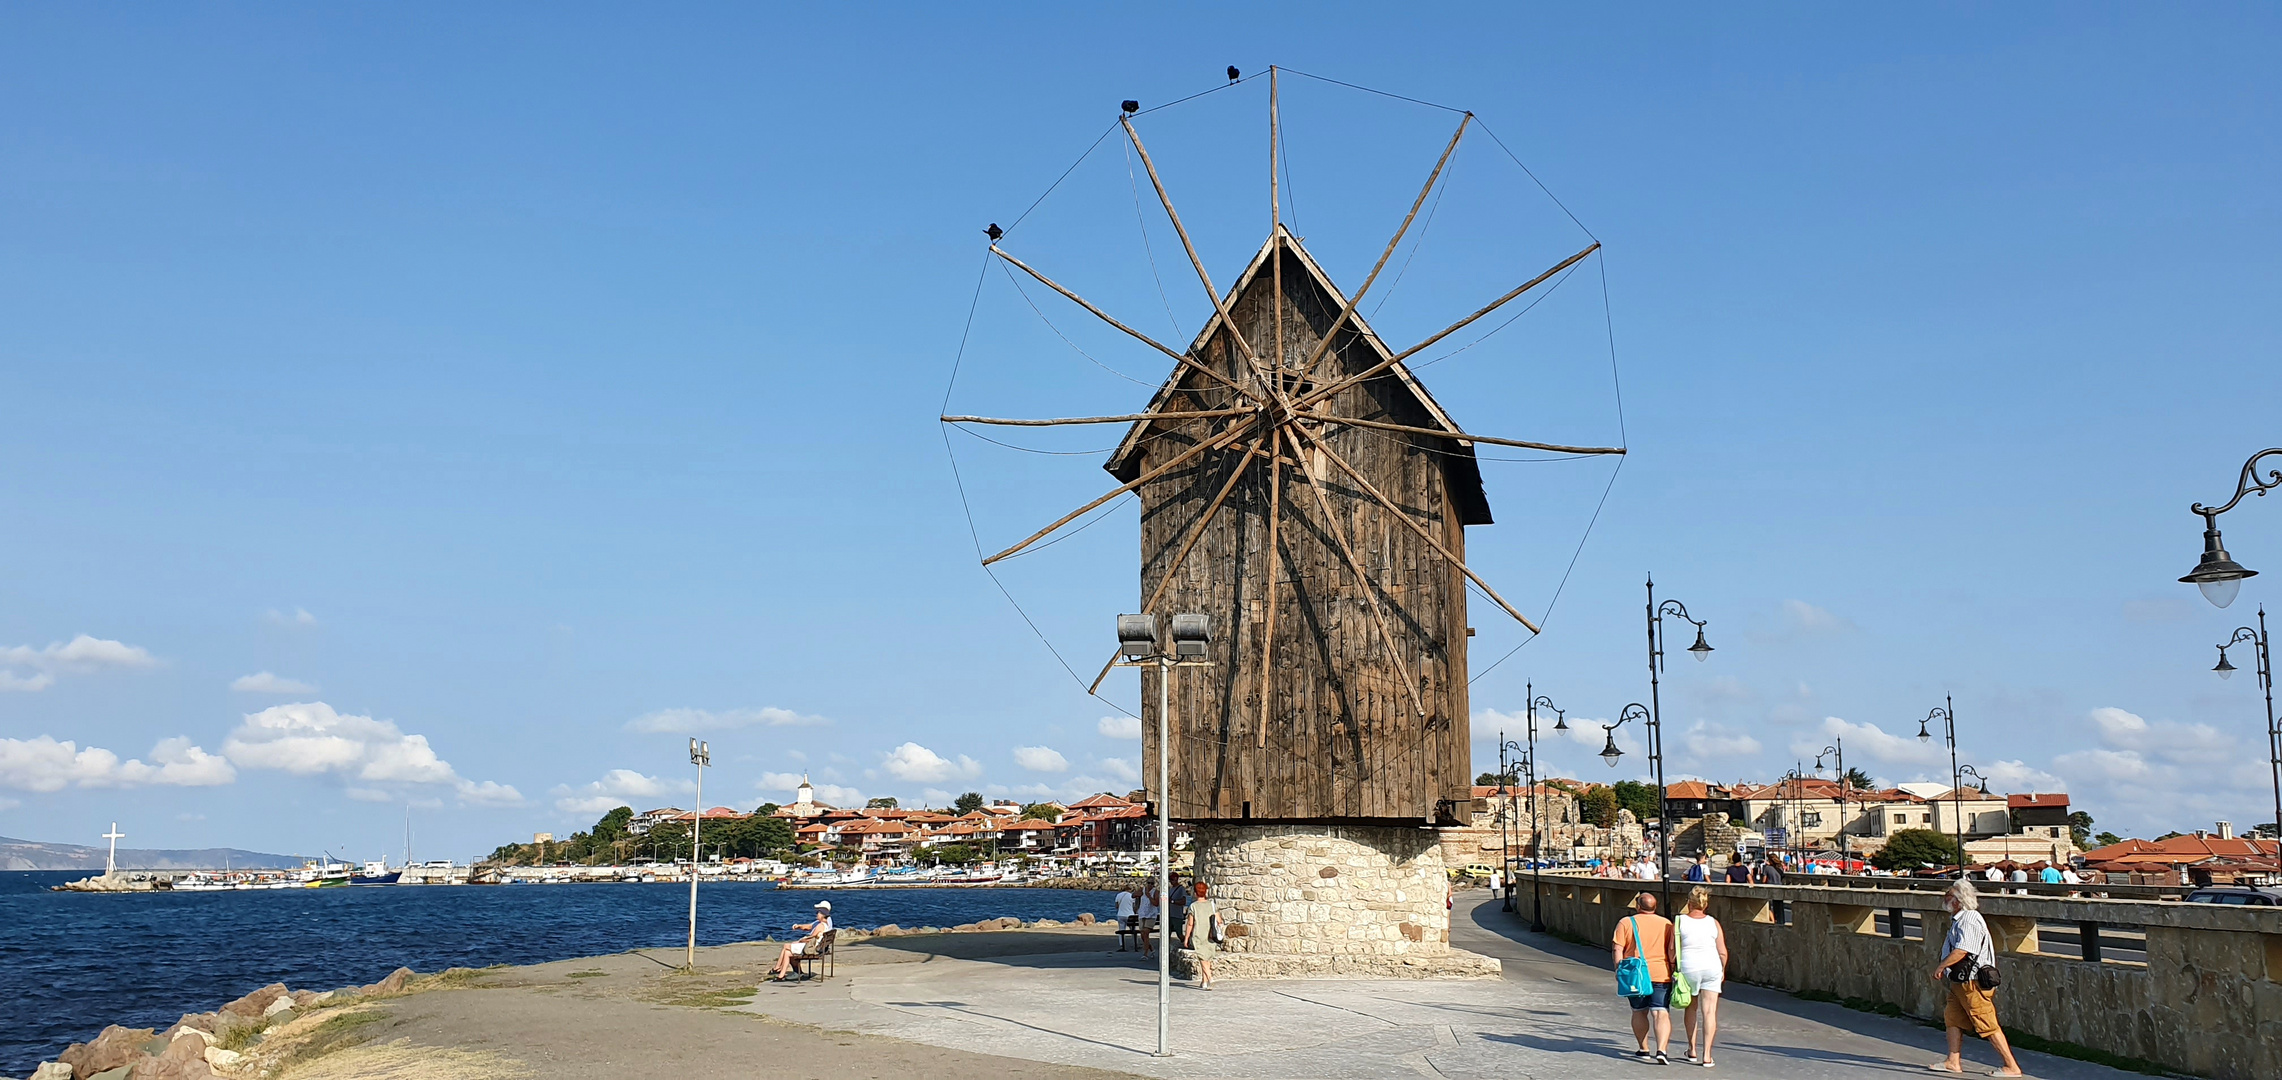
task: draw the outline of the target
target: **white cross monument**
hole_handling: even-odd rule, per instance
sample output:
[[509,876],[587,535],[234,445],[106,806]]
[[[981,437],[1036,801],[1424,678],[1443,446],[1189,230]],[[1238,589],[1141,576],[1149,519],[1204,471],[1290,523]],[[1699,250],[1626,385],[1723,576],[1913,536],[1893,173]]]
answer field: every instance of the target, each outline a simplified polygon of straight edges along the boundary
[[103,835],[109,842],[109,846],[106,863],[106,877],[115,875],[116,869],[115,861],[116,851],[116,840],[124,837],[126,835],[118,832],[116,822],[112,822],[110,832]]

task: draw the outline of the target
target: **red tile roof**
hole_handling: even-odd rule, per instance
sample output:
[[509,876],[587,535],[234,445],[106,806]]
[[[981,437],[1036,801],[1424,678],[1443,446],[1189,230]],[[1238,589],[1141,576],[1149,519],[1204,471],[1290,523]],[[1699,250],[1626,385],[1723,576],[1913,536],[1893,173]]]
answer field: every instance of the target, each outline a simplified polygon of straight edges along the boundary
[[2055,807],[2065,809],[2069,804],[2069,796],[2063,792],[2056,794],[2012,794],[2007,796],[2008,808],[2015,809]]
[[1107,793],[1102,793],[1070,804],[1067,809],[1074,810],[1131,806],[1129,801]]

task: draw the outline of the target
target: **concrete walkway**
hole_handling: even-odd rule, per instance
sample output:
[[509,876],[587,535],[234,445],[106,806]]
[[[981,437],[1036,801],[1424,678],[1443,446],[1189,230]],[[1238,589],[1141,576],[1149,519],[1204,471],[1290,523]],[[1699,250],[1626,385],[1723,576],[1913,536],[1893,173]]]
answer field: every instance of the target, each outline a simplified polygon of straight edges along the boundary
[[[1026,931],[895,939],[845,949],[836,977],[800,985],[764,985],[746,1010],[821,1028],[886,1036],[940,1047],[1162,1077],[1332,1078],[1414,1075],[1441,1077],[1614,1077],[1655,1068],[1632,1060],[1627,1005],[1615,995],[1605,952],[1526,933],[1525,924],[1476,893],[1454,913],[1453,944],[1503,960],[1503,979],[1425,982],[1320,980],[1225,983],[1210,993],[1174,985],[1171,1058],[1155,1058],[1155,969],[1133,953],[1119,954],[1102,931]],[[1942,1032],[1922,1025],[1795,999],[1781,992],[1731,984],[1722,1008],[1717,1073],[1768,1079],[1923,1075],[1942,1050]],[[2081,1080],[2135,1075],[2064,1059],[2020,1053],[2025,1070],[2035,1076]],[[1987,1075],[1996,1060],[1984,1044],[1968,1039],[1967,1073]],[[1675,1031],[1671,1067],[1680,1068],[1686,1040]]]

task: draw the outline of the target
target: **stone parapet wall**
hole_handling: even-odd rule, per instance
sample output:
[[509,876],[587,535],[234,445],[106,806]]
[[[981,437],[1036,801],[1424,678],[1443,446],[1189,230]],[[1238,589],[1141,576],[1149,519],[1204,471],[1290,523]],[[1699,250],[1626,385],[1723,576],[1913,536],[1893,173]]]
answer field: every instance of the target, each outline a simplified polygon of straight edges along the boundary
[[1215,978],[1334,976],[1397,977],[1495,976],[1498,961],[1449,947],[1448,880],[1437,832],[1428,828],[1210,823],[1197,826],[1193,867],[1227,920],[1227,939],[1215,964]]
[[[1979,901],[2000,949],[1997,1012],[2005,1027],[2221,1080],[2282,1077],[2282,910],[2107,899],[1986,894]],[[1891,1004],[1917,1017],[1940,1018],[1947,988],[1926,979],[1951,922],[1939,892],[1713,884],[1711,911],[1727,931],[1730,979],[1788,990],[1821,992]],[[1657,883],[1564,876],[1546,878],[1545,920],[1553,929],[1598,943],[1610,940],[1634,893],[1657,890]],[[2146,964],[2084,960],[2075,955],[2041,952],[2038,937],[2040,922],[2145,929]],[[1915,913],[1922,922],[1923,940],[1887,936],[1878,929],[1878,913]],[[1675,903],[1691,887],[1673,882]]]

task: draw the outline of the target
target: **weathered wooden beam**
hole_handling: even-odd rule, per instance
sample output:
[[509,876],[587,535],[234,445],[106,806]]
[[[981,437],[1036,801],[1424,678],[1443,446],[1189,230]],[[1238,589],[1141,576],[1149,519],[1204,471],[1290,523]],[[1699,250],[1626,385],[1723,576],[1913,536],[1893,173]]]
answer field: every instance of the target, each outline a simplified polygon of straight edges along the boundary
[[1233,425],[1220,435],[1200,442],[1196,445],[1064,516],[1015,545],[983,560],[982,565],[986,566],[1014,555],[1085,513],[1128,491],[1132,490],[1207,451],[1229,445],[1259,422],[1256,413],[1254,418]]
[[1269,468],[1270,474],[1269,504],[1266,527],[1266,544],[1268,551],[1268,568],[1266,578],[1266,606],[1261,668],[1259,704],[1255,719],[1257,747],[1265,749],[1269,722],[1273,715],[1273,674],[1275,631],[1280,570],[1279,533],[1282,474],[1282,425],[1275,429]]
[[1204,364],[1201,359],[1176,351],[1118,320],[1090,302],[993,244],[989,250],[1059,294],[1076,303],[1108,324],[1172,358],[1178,363],[1189,367],[1218,381],[1228,388],[1256,402],[1264,402],[1263,398]]
[[[1222,326],[1246,357],[1255,374],[1265,378],[1260,358],[1236,326],[1226,302],[1210,278],[1171,200],[1152,159],[1129,118],[1121,116],[1120,122],[1141,159],[1164,209],[1182,243],[1195,271],[1222,321]],[[1283,396],[1279,385],[1269,384],[1268,391],[1279,399]]]
[[1324,517],[1324,528],[1334,539],[1361,591],[1369,602],[1375,626],[1404,685],[1416,714],[1423,717],[1426,713],[1415,682],[1387,624],[1377,591],[1339,524],[1321,484],[1304,466],[1299,472],[1307,482]]
[[1415,531],[1435,550],[1478,586],[1507,613],[1534,633],[1542,633],[1541,629],[1498,594],[1491,586],[1454,554],[1423,525],[1414,519],[1383,493],[1367,478],[1344,459],[1324,440],[1305,430],[1303,426],[1294,425],[1294,429],[1322,452],[1399,519]]
[[939,418],[943,422],[1012,426],[1050,426],[1125,423],[1138,421],[1207,418],[1249,415],[1258,412],[1257,407],[1213,410],[1173,411],[1107,416],[1034,419],[1016,419],[961,415],[944,415]]
[[1353,314],[1398,246],[1434,187],[1472,118],[1472,114],[1467,112],[1430,174],[1401,225],[1386,246],[1377,262],[1359,288],[1328,327],[1315,350],[1302,367],[1304,373],[1310,376],[1337,339],[1339,330]]
[[1596,251],[1601,245],[1597,240],[1585,249],[1571,256],[1482,308],[1414,346],[1375,364],[1361,372],[1311,392],[1291,404],[1292,409],[1303,410],[1343,390],[1375,377],[1458,330],[1491,313],[1517,297],[1541,284]]
[[1412,426],[1325,414],[1309,413],[1307,418],[1331,423],[1420,435],[1437,436],[1454,440],[1495,445],[1586,455],[1624,455],[1629,451],[1625,448],[1585,447],[1482,436],[1462,432]]

